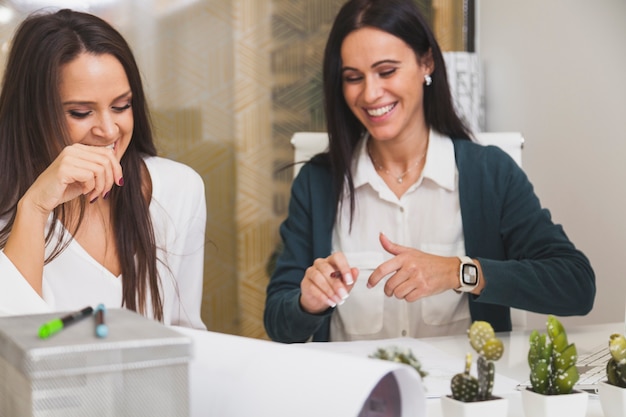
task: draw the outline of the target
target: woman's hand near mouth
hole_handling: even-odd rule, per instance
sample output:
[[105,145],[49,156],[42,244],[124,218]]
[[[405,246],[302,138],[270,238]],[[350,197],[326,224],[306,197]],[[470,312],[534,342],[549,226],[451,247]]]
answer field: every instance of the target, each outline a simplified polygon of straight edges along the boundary
[[81,195],[85,195],[88,201],[94,202],[99,198],[105,198],[114,185],[122,186],[123,171],[110,146],[93,146],[81,144],[74,144],[66,147],[52,163],[35,181],[25,194],[22,200],[29,201],[46,216],[55,208],[62,203],[72,200]]

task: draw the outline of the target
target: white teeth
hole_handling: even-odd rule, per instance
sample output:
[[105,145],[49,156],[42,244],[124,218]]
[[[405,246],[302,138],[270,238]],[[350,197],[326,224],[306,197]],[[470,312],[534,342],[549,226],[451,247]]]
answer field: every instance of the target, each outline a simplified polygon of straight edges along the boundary
[[370,116],[378,117],[383,115],[387,113],[394,108],[395,104],[391,104],[377,109],[373,109],[367,110],[367,111]]
[[113,144],[107,145],[106,144],[105,148],[112,149],[114,149],[115,143],[111,143]]

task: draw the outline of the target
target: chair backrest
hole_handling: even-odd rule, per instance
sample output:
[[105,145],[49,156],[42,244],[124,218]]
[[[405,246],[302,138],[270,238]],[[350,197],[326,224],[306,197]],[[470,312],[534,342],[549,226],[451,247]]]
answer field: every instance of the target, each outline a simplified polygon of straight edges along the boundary
[[311,157],[328,149],[328,136],[326,132],[295,132],[291,139],[291,143],[294,149],[294,163],[295,161],[293,177],[295,178],[302,165],[302,162],[308,161]]
[[514,159],[521,168],[522,165],[522,152],[524,143],[524,139],[521,133],[517,132],[481,132],[475,134],[477,142],[484,145],[494,145],[500,147]]
[[[318,153],[324,152],[328,146],[328,137],[326,132],[296,132],[291,139],[291,143],[294,148],[294,161],[296,164],[294,167],[294,178],[302,165],[297,162],[303,162],[308,160],[313,156]],[[522,134],[518,132],[482,132],[475,134],[478,143],[485,145],[493,145],[498,146],[506,152],[517,162],[519,166],[522,166],[522,152],[524,141]]]
[[[328,149],[328,137],[326,132],[296,132],[291,139],[291,143],[294,148],[294,177],[296,176],[303,162],[308,160],[315,155]],[[506,152],[522,167],[522,152],[524,143],[524,139],[521,133],[517,132],[483,132],[475,134],[476,141],[483,145],[493,145],[498,146]],[[524,329],[527,324],[527,316],[526,311],[511,308],[511,314],[512,324],[514,329]]]

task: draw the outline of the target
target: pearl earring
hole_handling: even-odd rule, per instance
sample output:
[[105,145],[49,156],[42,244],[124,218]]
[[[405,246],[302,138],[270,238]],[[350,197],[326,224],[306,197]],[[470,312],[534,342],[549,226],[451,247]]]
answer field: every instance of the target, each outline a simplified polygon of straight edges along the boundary
[[432,83],[432,79],[430,75],[428,74],[427,73],[424,77],[426,86],[430,86]]

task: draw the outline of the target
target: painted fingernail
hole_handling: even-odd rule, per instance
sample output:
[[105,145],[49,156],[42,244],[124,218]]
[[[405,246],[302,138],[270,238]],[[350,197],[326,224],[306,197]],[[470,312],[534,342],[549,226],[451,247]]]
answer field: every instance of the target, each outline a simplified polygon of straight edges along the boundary
[[351,273],[346,273],[344,276],[344,281],[346,284],[347,285],[351,285],[355,282],[354,281],[353,277]]
[[336,307],[336,303],[334,303],[331,299],[327,299],[327,304],[331,307],[333,308]]
[[105,200],[109,197],[110,191],[107,191],[103,197],[104,201]]
[[124,178],[122,177],[120,177],[118,181],[118,184],[120,187],[124,185]]
[[92,204],[99,199],[98,198],[97,196],[91,200],[90,203],[91,204]]
[[342,301],[348,298],[350,296],[344,288],[339,288],[338,292],[340,296],[342,299]]

